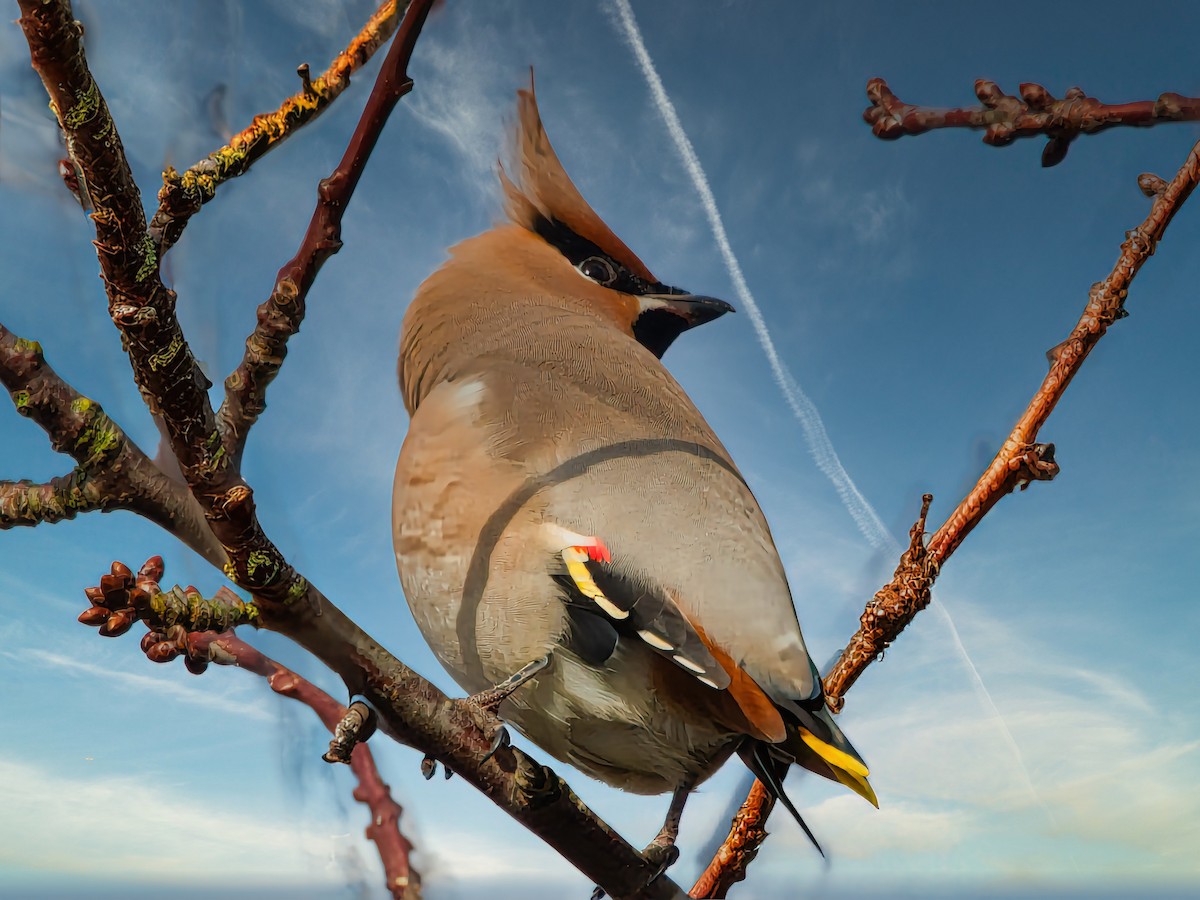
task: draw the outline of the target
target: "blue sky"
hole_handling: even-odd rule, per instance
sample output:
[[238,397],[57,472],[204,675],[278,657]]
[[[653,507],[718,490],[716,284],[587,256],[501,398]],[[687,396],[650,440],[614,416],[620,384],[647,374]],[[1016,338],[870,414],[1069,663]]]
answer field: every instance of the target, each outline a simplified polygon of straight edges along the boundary
[[[1058,169],[1039,169],[1039,141],[993,150],[965,131],[880,143],[860,120],[867,78],[882,75],[905,101],[966,105],[975,78],[1040,82],[1057,95],[1073,84],[1112,102],[1200,91],[1193,50],[1200,13],[1167,3],[1056,5],[633,2],[646,47],[707,178],[729,242],[785,366],[816,408],[844,468],[894,540],[902,538],[926,490],[939,523],[989,459],[1045,372],[1044,352],[1063,338],[1148,204],[1134,182],[1143,170],[1171,176],[1200,132],[1191,124],[1081,138]],[[1100,344],[1041,436],[1057,444],[1062,475],[1002,502],[945,568],[931,608],[850,693],[842,724],[871,764],[880,811],[833,786],[794,776],[791,792],[832,858],[824,867],[795,826],[780,817],[741,897],[919,896],[1181,895],[1200,886],[1200,701],[1195,693],[1200,487],[1195,457],[1200,212],[1187,206],[1134,286],[1125,320]],[[659,278],[742,306],[706,214],[609,3],[506,2],[449,2],[428,24],[411,69],[418,86],[393,117],[345,221],[345,249],[325,267],[245,459],[266,528],[291,559],[371,632],[445,689],[457,691],[417,636],[398,588],[389,535],[391,473],[406,424],[394,377],[397,334],[408,297],[454,242],[488,227],[500,213],[493,167],[531,64],[545,124],[565,165],[587,198]],[[313,717],[243,672],[212,668],[201,679],[144,661],[133,637],[105,642],[75,623],[86,587],[114,560],[165,555],[168,579],[214,591],[220,578],[155,527],[120,512],[0,537],[0,894],[88,896],[216,881],[304,896],[380,896],[378,870],[346,772],[319,763],[325,738]],[[163,164],[187,165],[220,143],[205,97],[225,85],[225,116],[235,129],[294,89],[299,61],[320,70],[370,12],[370,3],[83,3],[91,60],[149,202]],[[744,310],[682,338],[665,359],[743,467],[773,525],[812,652],[823,662],[849,639],[862,606],[895,565],[884,535],[860,527],[816,462]],[[15,24],[0,25],[0,322],[44,344],[50,362],[149,449],[155,436],[105,312],[89,224],[56,178],[57,133]],[[326,117],[221,191],[165,262],[192,345],[218,384],[233,366],[279,265],[293,254],[312,209],[315,182],[335,165],[375,68]],[[423,782],[415,751],[375,740],[380,765],[403,805],[431,896],[587,896],[585,880],[459,780]],[[687,883],[745,783],[735,764],[708,783],[688,807],[675,876]],[[70,469],[34,426],[0,409],[0,477],[45,479]],[[636,844],[654,835],[667,799],[628,797],[568,772],[581,797]],[[263,634],[255,642],[331,688],[340,686],[285,641]]]

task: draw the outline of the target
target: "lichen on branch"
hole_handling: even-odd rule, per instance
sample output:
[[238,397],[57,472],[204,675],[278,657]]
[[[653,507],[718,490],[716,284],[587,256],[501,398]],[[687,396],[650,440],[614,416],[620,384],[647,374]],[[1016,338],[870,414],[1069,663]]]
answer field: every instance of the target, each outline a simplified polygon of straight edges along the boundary
[[245,174],[256,161],[322,113],[349,87],[352,74],[366,64],[395,31],[407,2],[386,0],[368,20],[360,31],[317,79],[310,78],[307,63],[298,68],[302,89],[285,99],[276,110],[254,116],[251,123],[222,146],[181,173],[169,166],[163,173],[163,185],[158,194],[159,206],[151,221],[150,234],[159,253],[163,253],[177,242],[189,219],[214,196],[220,184],[232,178]]

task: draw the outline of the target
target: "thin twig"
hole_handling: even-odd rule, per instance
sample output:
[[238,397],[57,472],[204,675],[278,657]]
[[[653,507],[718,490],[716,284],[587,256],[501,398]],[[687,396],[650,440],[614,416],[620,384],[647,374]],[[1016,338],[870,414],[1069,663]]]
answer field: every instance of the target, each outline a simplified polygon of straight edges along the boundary
[[765,823],[774,806],[774,798],[762,783],[755,779],[746,799],[733,818],[729,834],[688,894],[693,898],[724,898],[733,885],[744,879],[749,865],[757,855],[759,849],[767,834]]
[[[1035,480],[1050,480],[1057,473],[1052,444],[1037,444],[1038,433],[1089,353],[1114,321],[1126,316],[1124,305],[1131,282],[1161,240],[1172,218],[1200,181],[1200,142],[1195,144],[1171,182],[1143,174],[1138,183],[1154,200],[1144,222],[1128,232],[1111,273],[1092,287],[1085,309],[1067,339],[1048,352],[1049,371],[1011,433],[975,486],[925,544],[925,518],[932,496],[924,495],[921,514],[910,532],[910,542],[892,578],[864,609],[859,628],[824,681],[827,703],[834,712],[842,710],[846,692],[871,663],[879,658],[919,611],[929,604],[931,587],[942,566],[976,525],[1001,498]],[[766,835],[764,825],[772,800],[756,781],[731,831],[693,891],[692,897],[722,897],[730,885],[745,877],[745,870]]]
[[872,78],[867,84],[867,94],[872,104],[862,115],[878,138],[889,140],[941,128],[964,128],[984,130],[983,142],[995,146],[1005,146],[1020,138],[1043,135],[1048,138],[1042,157],[1042,166],[1054,166],[1064,159],[1070,144],[1081,134],[1093,134],[1116,126],[1148,127],[1162,123],[1200,120],[1200,99],[1164,92],[1156,100],[1107,105],[1076,87],[1069,88],[1062,99],[1056,98],[1038,83],[1022,83],[1019,87],[1020,97],[1007,95],[993,82],[981,79],[975,82],[975,92],[982,106],[947,109],[911,105],[899,100],[882,78]]
[[[412,83],[401,66],[392,68],[385,64],[338,166],[318,187],[318,201],[297,254],[279,269],[271,295],[258,307],[256,328],[247,339],[242,363],[225,379],[225,397],[217,416],[223,444],[235,466],[239,464],[249,430],[266,407],[265,391],[277,374],[286,355],[288,339],[299,330],[306,311],[305,302],[310,289],[323,264],[341,249],[341,222],[374,147],[396,103],[411,90]],[[394,52],[408,59],[420,30],[408,28],[398,36]]]
[[118,507],[113,496],[101,490],[87,474],[77,468],[67,475],[55,477],[48,482],[36,483],[26,479],[16,481],[0,480],[0,530],[21,526],[34,526],[45,523],[50,524],[72,519],[79,513],[110,510]]
[[163,173],[163,185],[158,194],[159,206],[150,223],[150,234],[160,256],[176,243],[191,216],[213,197],[220,184],[232,178],[245,174],[256,161],[322,113],[350,85],[351,75],[365,64],[396,30],[402,10],[396,0],[386,0],[375,12],[357,35],[318,78],[311,80],[307,64],[300,65],[301,90],[288,98],[274,111],[254,116],[251,124],[230,139],[228,144],[213,152],[181,173],[170,167]]
[[[367,743],[357,743],[351,753],[350,766],[358,782],[353,794],[354,798],[369,807],[371,822],[365,830],[367,838],[375,843],[384,867],[387,888],[394,900],[419,900],[421,879],[411,865],[413,846],[400,830],[399,821],[404,809],[394,800],[387,784],[382,780]],[[195,652],[204,652],[214,661],[229,662],[266,678],[272,691],[309,706],[332,733],[347,708],[304,678],[240,639],[233,630],[212,637],[207,648],[194,643]]]

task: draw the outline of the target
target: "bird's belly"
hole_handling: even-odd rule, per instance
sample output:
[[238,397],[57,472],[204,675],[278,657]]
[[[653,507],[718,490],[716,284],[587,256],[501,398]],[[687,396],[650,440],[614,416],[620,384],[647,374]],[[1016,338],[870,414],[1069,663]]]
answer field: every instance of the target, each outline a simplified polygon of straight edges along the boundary
[[740,736],[681,705],[669,703],[656,691],[652,670],[658,662],[640,644],[623,642],[605,667],[593,667],[561,648],[553,654],[551,666],[501,707],[501,716],[551,755],[610,785],[638,794],[656,794],[672,791],[686,780],[704,781],[729,757]]

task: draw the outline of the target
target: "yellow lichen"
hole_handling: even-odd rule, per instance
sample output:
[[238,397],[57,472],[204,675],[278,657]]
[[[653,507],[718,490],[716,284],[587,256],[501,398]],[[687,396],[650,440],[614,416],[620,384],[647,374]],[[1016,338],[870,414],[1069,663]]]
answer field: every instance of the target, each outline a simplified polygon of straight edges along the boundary
[[247,558],[247,577],[253,580],[260,569],[270,566],[270,570],[259,583],[264,586],[272,583],[280,570],[267,552],[262,550],[256,550],[251,552]]
[[180,351],[183,345],[183,340],[181,335],[177,334],[166,348],[150,356],[148,361],[152,370],[156,371],[168,365]]
[[297,574],[288,590],[286,600],[288,604],[293,603],[299,600],[307,593],[308,587],[308,581],[302,576]]
[[87,88],[77,93],[74,104],[71,108],[62,118],[63,126],[72,130],[77,129],[93,119],[99,111],[100,101],[99,88],[93,79]]
[[137,248],[142,257],[142,262],[135,276],[135,280],[140,283],[155,271],[157,267],[157,252],[153,238],[148,233],[143,236]]

